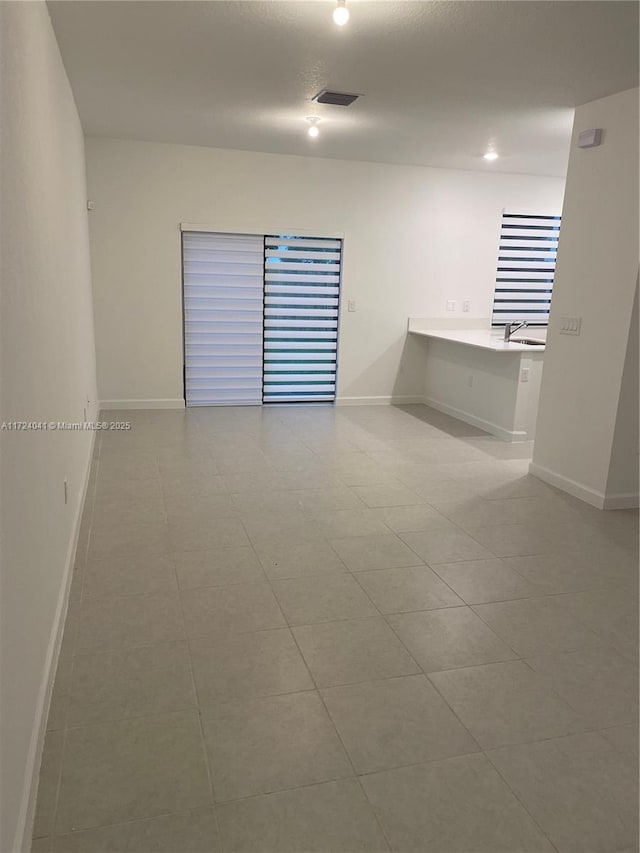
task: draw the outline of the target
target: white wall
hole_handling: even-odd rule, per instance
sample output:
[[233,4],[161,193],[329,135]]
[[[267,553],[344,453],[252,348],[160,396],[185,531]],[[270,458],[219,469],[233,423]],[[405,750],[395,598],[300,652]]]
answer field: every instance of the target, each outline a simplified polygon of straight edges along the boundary
[[[89,395],[89,417],[95,410],[96,393],[83,135],[45,3],[1,2],[0,6],[1,182],[1,421],[81,421]],[[67,583],[82,495],[91,455],[90,433],[14,432],[0,432],[2,460],[1,484],[1,741],[2,820],[0,850],[11,853],[30,848],[31,816],[52,667],[57,653],[58,627],[66,605]],[[69,499],[64,503],[64,479],[68,479]]]
[[607,484],[607,495],[637,495],[639,488],[638,446],[639,424],[639,387],[640,379],[638,309],[638,283],[637,281],[629,335],[623,371]]
[[[205,224],[219,230],[344,232],[343,299],[339,359],[339,397],[353,399],[419,395],[422,391],[423,362],[420,347],[405,338],[408,316],[445,316],[446,299],[458,300],[458,316],[490,317],[502,208],[556,213],[562,208],[563,179],[351,162],[101,138],[87,139],[89,193],[96,206],[90,217],[100,399],[104,401],[179,401],[182,397],[180,222]],[[346,299],[356,299],[357,313],[346,313]],[[460,314],[463,299],[471,300],[471,314]]]
[[[616,448],[616,468],[637,469],[637,419],[630,423],[637,405],[631,398],[621,406],[621,388],[631,326],[637,322],[633,307],[638,271],[638,89],[631,90],[584,105],[576,111],[544,368],[532,472],[599,506],[616,506],[637,500],[637,494],[624,496],[630,477],[624,486],[617,475],[608,482],[616,429],[625,441]],[[582,130],[597,127],[604,128],[604,145],[590,149],[577,148],[577,134]],[[582,316],[581,336],[559,335],[560,317]],[[635,387],[630,373],[626,387]],[[618,416],[628,422],[617,425]]]

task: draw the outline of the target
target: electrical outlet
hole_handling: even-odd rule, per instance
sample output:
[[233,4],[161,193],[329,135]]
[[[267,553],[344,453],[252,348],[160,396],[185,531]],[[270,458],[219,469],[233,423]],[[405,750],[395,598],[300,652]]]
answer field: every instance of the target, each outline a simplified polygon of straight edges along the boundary
[[446,310],[449,311],[455,311],[456,309],[456,301],[454,300],[447,300],[446,305]]
[[471,374],[469,374],[467,378],[467,384],[469,388],[473,387],[473,375]]
[[525,383],[529,381],[530,373],[530,368],[528,367],[523,367],[521,370],[521,382]]
[[559,333],[565,335],[573,335],[577,336],[580,335],[581,327],[581,317],[562,317],[560,320],[560,326]]
[[349,299],[347,304],[348,310],[348,312],[355,312],[356,310],[356,304],[355,300],[351,299]]
[[463,312],[469,312],[470,310],[470,301],[468,300],[464,300],[463,303],[463,309],[462,307]]

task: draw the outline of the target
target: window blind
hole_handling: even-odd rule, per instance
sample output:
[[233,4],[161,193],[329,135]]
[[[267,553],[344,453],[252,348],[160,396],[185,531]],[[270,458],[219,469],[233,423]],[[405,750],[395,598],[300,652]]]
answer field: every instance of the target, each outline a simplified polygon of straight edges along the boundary
[[183,256],[184,328],[185,354],[185,396],[187,406],[257,404],[262,402],[263,268],[263,236],[207,233],[203,232],[184,232],[182,237]]
[[334,401],[336,392],[338,322],[342,241],[337,239],[270,235],[265,237],[264,246],[265,289],[264,294],[264,351],[263,402]]
[[551,301],[561,220],[561,216],[504,213],[502,217],[492,321],[492,326],[503,326],[507,323],[526,320],[533,325],[547,325]]

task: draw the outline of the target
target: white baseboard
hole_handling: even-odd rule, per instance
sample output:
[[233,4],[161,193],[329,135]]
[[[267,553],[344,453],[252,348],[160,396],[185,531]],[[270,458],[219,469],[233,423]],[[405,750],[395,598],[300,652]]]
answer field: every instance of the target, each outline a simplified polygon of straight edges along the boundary
[[124,410],[157,409],[181,409],[185,408],[185,399],[161,398],[159,399],[136,399],[100,400],[100,409]]
[[637,493],[619,493],[605,496],[603,509],[606,510],[631,509],[637,509],[640,505],[640,495]]
[[90,477],[94,451],[96,433],[92,430],[84,480],[68,547],[65,567],[46,655],[42,682],[40,687],[32,734],[27,757],[19,815],[12,850],[16,853],[28,853],[31,849],[32,836],[40,768],[50,705],[68,606],[70,591],[83,511]]
[[400,405],[423,404],[423,398],[418,395],[412,395],[408,396],[386,396],[358,397],[360,396],[349,397],[341,396],[336,398],[336,405],[341,406],[374,405]]
[[425,397],[421,399],[425,405],[429,406],[443,413],[451,416],[487,432],[507,442],[521,442],[529,440],[527,433],[524,431],[510,431],[503,427],[469,413],[446,404],[429,397]]
[[634,493],[606,494],[593,489],[536,463],[531,462],[529,466],[529,473],[546,482],[599,509],[607,510],[626,509],[638,508],[640,502],[639,495]]

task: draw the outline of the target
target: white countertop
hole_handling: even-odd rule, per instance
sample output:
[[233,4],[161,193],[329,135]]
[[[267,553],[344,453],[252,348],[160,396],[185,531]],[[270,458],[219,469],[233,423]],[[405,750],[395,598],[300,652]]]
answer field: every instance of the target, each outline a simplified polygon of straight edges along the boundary
[[[523,330],[515,334],[510,342],[504,342],[503,337],[503,332],[495,331],[488,329],[414,329],[410,327],[409,332],[416,335],[456,342],[461,344],[499,352],[520,352],[543,353],[545,349],[545,329],[540,335],[540,330]],[[524,338],[531,340],[540,340],[540,346],[535,346],[518,343],[518,338]]]

